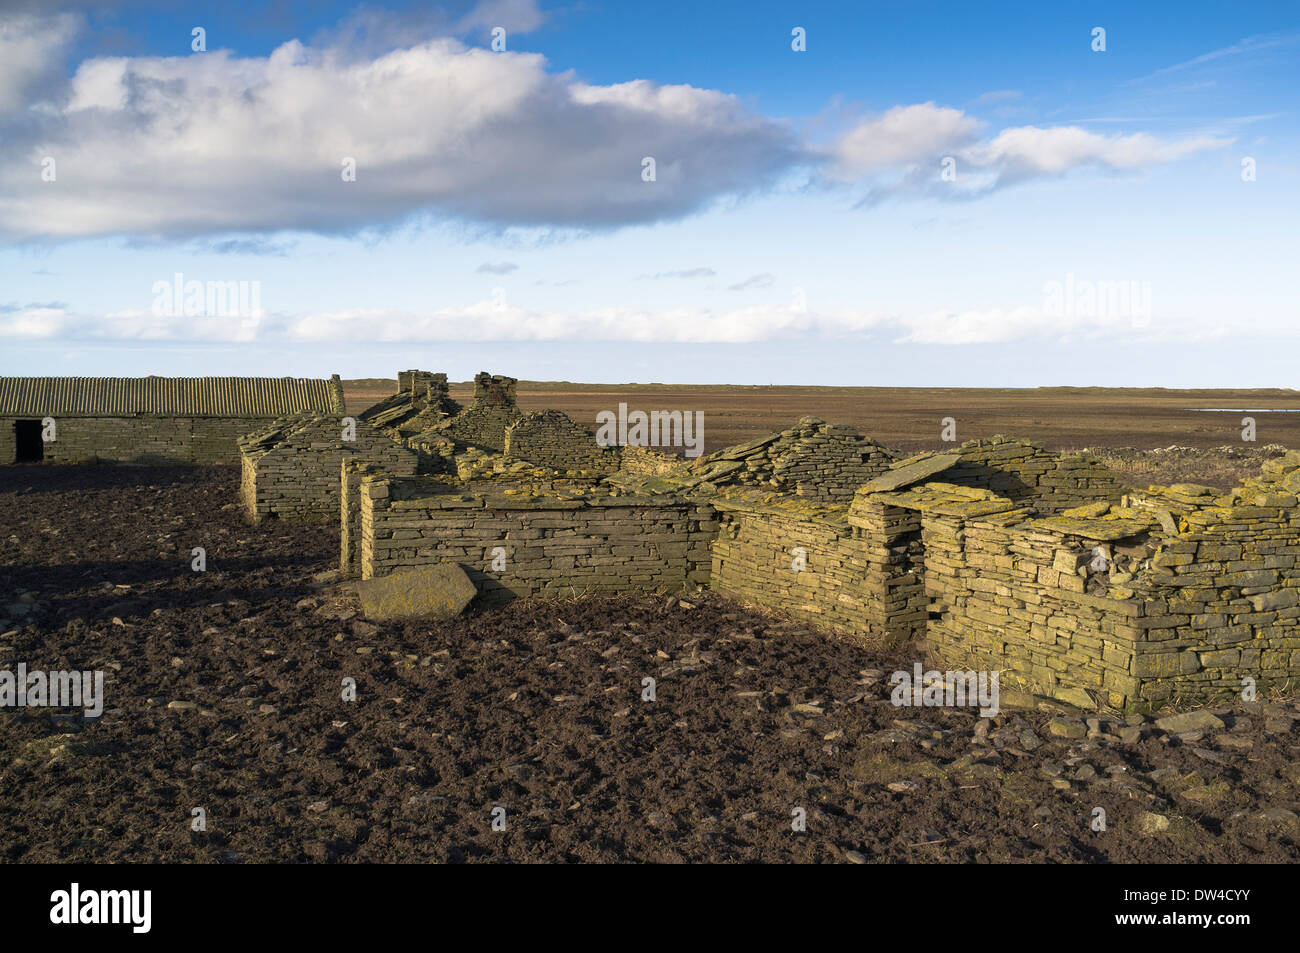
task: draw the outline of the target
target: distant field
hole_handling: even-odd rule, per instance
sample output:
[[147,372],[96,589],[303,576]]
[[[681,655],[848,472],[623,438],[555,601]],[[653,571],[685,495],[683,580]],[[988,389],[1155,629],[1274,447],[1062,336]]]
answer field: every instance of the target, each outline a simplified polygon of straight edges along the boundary
[[[596,414],[627,402],[629,409],[703,411],[707,452],[788,427],[805,414],[852,425],[887,446],[907,450],[940,448],[941,418],[956,418],[958,440],[1004,434],[1031,439],[1055,450],[1092,446],[1154,448],[1178,445],[1201,447],[1241,444],[1242,412],[1193,412],[1198,407],[1293,409],[1296,413],[1255,413],[1258,446],[1272,442],[1300,448],[1300,391],[1277,389],[1247,390],[1191,390],[1082,388],[986,389],[729,386],[619,385],[519,381],[519,404],[525,411],[554,407],[594,431]],[[396,391],[396,380],[371,379],[343,382],[349,410],[355,412]],[[465,403],[472,397],[473,382],[452,384],[452,396]]]

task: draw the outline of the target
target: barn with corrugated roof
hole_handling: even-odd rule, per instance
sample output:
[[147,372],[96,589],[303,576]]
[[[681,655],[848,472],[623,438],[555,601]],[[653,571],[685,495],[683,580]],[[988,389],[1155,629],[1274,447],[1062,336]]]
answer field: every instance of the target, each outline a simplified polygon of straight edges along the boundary
[[327,379],[232,377],[164,378],[0,377],[0,463],[239,463],[238,439],[285,415],[308,411],[342,416],[345,412],[342,386],[338,374]]

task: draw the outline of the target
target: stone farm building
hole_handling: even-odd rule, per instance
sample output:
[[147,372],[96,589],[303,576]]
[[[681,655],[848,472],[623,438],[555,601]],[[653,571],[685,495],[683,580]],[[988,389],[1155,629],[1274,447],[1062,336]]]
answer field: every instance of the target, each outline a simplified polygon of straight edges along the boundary
[[270,518],[307,519],[339,516],[340,468],[345,460],[372,465],[392,474],[415,475],[420,457],[388,434],[359,419],[309,411],[283,417],[240,439],[241,465],[241,497],[245,512],[254,521]]
[[[999,671],[1004,683],[1086,708],[1151,709],[1173,702],[1204,702],[1238,696],[1248,683],[1261,691],[1294,689],[1300,668],[1300,450],[1265,464],[1260,474],[1228,493],[1192,484],[1130,488],[1097,460],[998,436],[902,460],[853,430],[808,418],[789,430],[690,461],[645,448],[618,447],[618,467],[573,472],[511,462],[499,453],[494,464],[432,475],[387,473],[380,467],[354,465],[340,473],[341,566],[361,580],[452,562],[465,569],[485,604],[518,597],[670,591],[702,585],[739,601],[802,619],[865,644],[918,646],[940,668]],[[527,422],[535,447],[565,446],[576,439],[571,421],[541,415]]]
[[283,415],[305,411],[343,414],[343,390],[337,374],[330,379],[226,377],[156,378],[0,377],[0,462],[229,464],[239,462],[238,438]]

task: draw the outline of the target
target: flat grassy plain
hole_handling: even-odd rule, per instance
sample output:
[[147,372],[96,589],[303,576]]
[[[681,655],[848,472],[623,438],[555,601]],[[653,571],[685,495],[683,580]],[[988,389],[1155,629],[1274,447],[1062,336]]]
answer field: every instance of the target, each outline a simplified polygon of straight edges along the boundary
[[[998,389],[622,384],[519,381],[518,404],[525,410],[557,408],[594,432],[597,413],[626,403],[629,409],[703,411],[706,453],[789,427],[805,414],[853,426],[888,447],[912,452],[945,447],[940,438],[943,417],[954,417],[959,441],[1002,434],[1032,440],[1053,450],[1103,447],[1162,448],[1174,445],[1204,448],[1250,444],[1242,442],[1242,412],[1198,412],[1196,408],[1246,408],[1255,410],[1256,447],[1271,443],[1300,448],[1300,391],[1288,389],[1218,390],[1173,390],[1158,388],[1074,388]],[[355,413],[395,391],[396,380],[370,379],[343,382],[349,411]],[[472,398],[472,381],[451,385],[452,396],[466,404]]]

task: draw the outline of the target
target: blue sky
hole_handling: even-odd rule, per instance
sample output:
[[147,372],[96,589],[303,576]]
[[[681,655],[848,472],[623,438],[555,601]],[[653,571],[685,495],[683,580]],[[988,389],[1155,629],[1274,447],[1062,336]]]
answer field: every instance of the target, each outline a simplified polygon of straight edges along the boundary
[[[0,14],[0,374],[235,374],[385,376],[414,365],[466,379],[481,368],[531,379],[952,386],[1118,385],[1187,387],[1294,386],[1297,331],[1294,267],[1300,188],[1295,88],[1300,88],[1300,11],[1288,4],[996,4],[983,11],[945,4],[556,4],[495,0],[447,5],[278,4],[268,14],[174,4],[20,4]],[[161,293],[177,276],[194,305]],[[191,51],[192,27],[206,29],[206,51]],[[246,292],[243,308],[224,296],[230,282]],[[792,28],[806,31],[806,51],[791,50]],[[505,51],[491,50],[494,26],[505,29]]]

